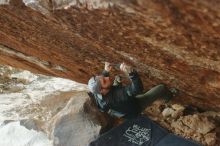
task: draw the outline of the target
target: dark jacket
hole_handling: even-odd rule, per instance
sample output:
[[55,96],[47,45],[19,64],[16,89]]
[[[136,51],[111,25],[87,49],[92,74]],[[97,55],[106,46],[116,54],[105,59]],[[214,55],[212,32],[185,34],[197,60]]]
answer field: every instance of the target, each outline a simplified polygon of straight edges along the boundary
[[[112,86],[112,87],[108,93],[108,94],[102,97],[102,99],[101,99],[95,95],[96,103],[100,110],[104,112],[108,112],[110,114],[114,116],[121,117],[123,116],[129,118],[135,117],[140,112],[140,108],[137,102],[136,98],[133,98],[138,94],[140,94],[143,90],[143,85],[141,80],[137,72],[136,71],[132,71],[128,76],[131,82],[129,85],[123,86]],[[105,71],[104,70],[103,74],[105,77],[109,76],[109,73]]]

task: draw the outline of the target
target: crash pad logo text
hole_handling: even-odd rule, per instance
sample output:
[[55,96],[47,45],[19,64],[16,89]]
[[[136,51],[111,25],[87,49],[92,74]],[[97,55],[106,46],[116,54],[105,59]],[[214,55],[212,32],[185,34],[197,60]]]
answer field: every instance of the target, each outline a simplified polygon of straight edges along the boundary
[[138,125],[134,124],[134,125],[128,128],[123,135],[124,136],[129,139],[128,140],[128,141],[135,144],[140,145],[141,145],[147,141],[151,140],[150,139],[150,137],[151,129],[146,129],[148,128],[141,127]]

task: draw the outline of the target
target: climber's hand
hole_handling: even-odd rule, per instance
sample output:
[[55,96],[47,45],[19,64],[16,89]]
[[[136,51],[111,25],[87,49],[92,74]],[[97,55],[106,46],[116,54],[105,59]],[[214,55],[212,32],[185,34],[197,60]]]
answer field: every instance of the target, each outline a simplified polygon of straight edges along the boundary
[[132,66],[129,66],[124,63],[123,62],[120,66],[120,70],[124,72],[129,74],[130,73],[134,70],[130,67]]
[[112,70],[112,67],[110,63],[109,62],[105,62],[105,66],[104,69],[109,72]]

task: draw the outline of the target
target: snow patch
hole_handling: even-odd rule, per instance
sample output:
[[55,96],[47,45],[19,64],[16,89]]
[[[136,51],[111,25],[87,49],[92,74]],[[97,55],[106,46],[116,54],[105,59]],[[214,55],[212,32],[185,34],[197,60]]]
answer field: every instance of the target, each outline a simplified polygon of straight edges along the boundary
[[17,110],[21,109],[30,104],[31,102],[31,100],[27,97],[29,96],[22,93],[11,93],[9,94],[0,94],[0,121],[9,120],[17,120],[21,118]]
[[65,92],[74,90],[75,91],[82,91],[86,89],[87,87],[86,85],[78,83],[75,82],[70,80],[59,78],[50,78],[46,79],[43,79],[37,80],[31,83],[30,85],[26,86],[26,89],[22,92],[25,94],[29,95],[30,98],[34,101],[38,100],[42,100],[45,97],[49,95],[56,95],[60,93],[61,92]]
[[27,81],[27,82],[31,82],[37,79],[39,77],[35,75],[28,71],[21,71],[23,72],[14,73],[16,74],[11,74],[11,78],[15,78]]
[[[28,71],[21,71],[13,69],[13,72],[9,73],[9,82],[6,84],[0,84],[1,93],[0,96],[0,121],[9,120],[18,120],[22,118],[29,118],[25,115],[21,116],[21,111],[23,111],[22,109],[28,106],[33,104],[37,105],[48,98],[54,96],[59,95],[65,92],[80,91],[87,91],[87,85],[75,82],[67,79],[52,77],[41,75],[34,74]],[[1,67],[2,70],[8,70],[8,68]],[[36,113],[31,113],[31,115],[38,114]]]
[[3,123],[0,127],[0,145],[3,146],[52,146],[52,141],[49,140],[47,136],[47,135],[42,132],[38,132],[32,129],[30,130],[26,128],[23,126],[21,126],[19,121],[15,122],[12,122],[5,125]]
[[[52,146],[52,140],[49,140],[46,134],[42,132],[35,131],[31,124],[31,128],[26,127],[22,126],[22,120],[20,119],[36,120],[38,124],[42,122],[48,122],[51,117],[58,112],[62,108],[64,108],[66,103],[65,99],[71,98],[71,96],[79,91],[80,94],[82,90],[83,91],[88,91],[87,85],[79,83],[66,79],[47,76],[36,74],[26,71],[16,69],[6,66],[0,66],[0,72],[2,73],[7,72],[7,78],[0,74],[0,90],[2,90],[0,96],[0,146]],[[55,104],[53,107],[46,103]],[[56,99],[58,98],[66,98],[64,99]],[[85,96],[87,94],[84,92]],[[81,100],[80,98],[77,100]],[[21,120],[21,122],[18,121]]]

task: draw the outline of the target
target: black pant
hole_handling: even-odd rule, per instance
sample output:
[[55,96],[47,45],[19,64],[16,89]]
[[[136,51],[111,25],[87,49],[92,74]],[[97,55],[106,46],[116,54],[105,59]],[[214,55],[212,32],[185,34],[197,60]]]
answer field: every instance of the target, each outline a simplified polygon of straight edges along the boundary
[[163,97],[165,100],[166,101],[170,100],[173,96],[171,92],[169,90],[164,84],[159,84],[161,85],[158,85],[152,88],[148,91],[147,92],[142,94],[138,94],[136,97],[138,100],[140,104],[142,110],[146,108],[146,107],[150,105],[156,100],[159,98]]

